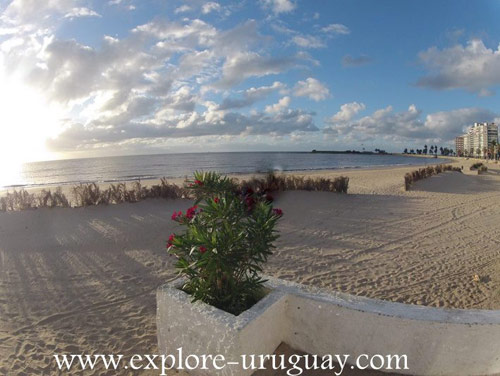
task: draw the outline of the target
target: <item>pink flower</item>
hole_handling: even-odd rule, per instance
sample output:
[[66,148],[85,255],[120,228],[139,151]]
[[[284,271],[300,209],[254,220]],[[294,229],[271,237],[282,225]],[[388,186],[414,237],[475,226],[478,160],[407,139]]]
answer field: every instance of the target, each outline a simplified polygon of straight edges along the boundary
[[208,249],[204,246],[200,246],[199,249],[200,253],[202,254],[206,252],[207,250]]
[[168,248],[172,247],[173,243],[173,242],[175,239],[175,234],[171,234],[169,237],[167,244],[167,248]]
[[195,205],[195,206],[188,208],[186,214],[186,218],[191,219],[193,219],[196,213],[196,209],[199,207]]
[[280,217],[284,214],[283,213],[282,209],[278,208],[274,208],[273,210],[273,214]]
[[174,211],[171,217],[171,219],[175,221],[176,220],[180,217],[182,217],[182,211],[177,212],[175,211]]

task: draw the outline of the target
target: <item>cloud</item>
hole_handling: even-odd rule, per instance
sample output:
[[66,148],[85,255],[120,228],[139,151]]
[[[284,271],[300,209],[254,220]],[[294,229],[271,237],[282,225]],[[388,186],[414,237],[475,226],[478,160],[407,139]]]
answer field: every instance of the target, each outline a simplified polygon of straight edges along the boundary
[[[4,74],[15,77],[38,92],[52,105],[62,108],[66,120],[58,135],[46,144],[55,151],[92,150],[120,150],[120,145],[143,145],[159,143],[169,139],[183,140],[210,137],[233,137],[244,143],[247,137],[259,137],[270,142],[280,137],[289,136],[297,140],[305,134],[321,134],[313,121],[315,113],[291,107],[291,95],[305,96],[314,100],[321,100],[329,96],[329,91],[321,82],[312,78],[301,81],[291,91],[281,82],[247,85],[238,90],[232,89],[248,79],[280,74],[296,67],[313,66],[317,63],[305,51],[292,56],[282,56],[280,50],[276,50],[276,41],[269,35],[262,35],[255,20],[250,20],[237,24],[231,29],[216,27],[207,20],[178,17],[174,21],[158,17],[144,21],[119,36],[103,35],[101,40],[88,45],[79,38],[63,39],[58,28],[76,17],[99,17],[97,11],[89,7],[90,0],[52,0],[44,3],[33,0],[14,0],[9,7],[8,15],[2,14],[0,22],[0,57]],[[268,2],[277,13],[291,12],[296,5],[290,1]],[[271,101],[263,103],[259,109],[244,110],[278,92],[281,98],[275,103]],[[105,6],[127,7],[131,0],[105,2]],[[309,46],[320,45],[323,33],[316,39],[310,39],[306,42]],[[218,10],[214,2],[205,4],[208,13]],[[194,1],[195,7],[203,12],[202,4]],[[306,34],[303,38],[316,38]]]
[[269,105],[265,107],[265,112],[268,113],[277,113],[282,112],[289,107],[291,100],[292,99],[288,96],[284,96],[286,97],[281,98],[278,102],[272,105]]
[[255,52],[240,52],[229,58],[225,62],[222,68],[222,78],[212,86],[219,89],[228,89],[242,82],[246,79],[253,76],[260,77],[283,72],[289,69],[295,65],[298,60],[294,57],[284,57],[262,56]]
[[187,5],[183,5],[181,6],[176,8],[174,11],[175,14],[183,13],[191,11],[193,9],[189,6]]
[[295,85],[294,90],[294,96],[305,96],[315,101],[320,101],[325,99],[329,97],[330,95],[329,89],[326,86],[316,79],[309,77],[304,81],[300,81]]
[[263,5],[265,9],[271,9],[273,13],[277,15],[283,13],[287,13],[291,12],[296,9],[297,6],[295,2],[290,0],[262,0],[261,2]]
[[491,121],[496,115],[488,110],[477,108],[467,108],[431,113],[422,120],[422,112],[414,105],[410,105],[406,111],[395,112],[391,106],[376,110],[370,115],[358,119],[354,119],[359,112],[364,109],[364,105],[356,102],[352,102],[341,106],[339,112],[326,121],[328,125],[322,129],[325,134],[332,135],[347,141],[353,141],[382,140],[399,142],[403,141],[426,140],[433,140],[433,142],[449,142],[462,133],[466,127],[477,121]]
[[492,94],[491,88],[500,85],[500,44],[496,50],[485,47],[483,40],[475,39],[469,41],[465,46],[458,44],[452,47],[441,49],[434,47],[419,53],[419,59],[428,72],[428,74],[420,78],[417,83],[417,86],[439,90],[456,89],[463,89],[483,96]]
[[354,102],[344,104],[340,107],[340,111],[338,112],[330,118],[330,123],[343,123],[347,122],[351,120],[361,111],[365,110],[365,105],[362,103]]
[[[113,6],[117,6],[121,5],[124,1],[125,0],[110,0],[108,3],[108,5]],[[124,8],[131,11],[136,9],[136,6],[132,4],[128,4],[130,5],[123,5]],[[127,0],[130,1],[132,0]]]
[[1,16],[2,20],[13,24],[38,23],[45,23],[47,18],[51,18],[52,13],[59,14],[64,14],[68,13],[80,3],[83,1],[61,0],[42,1],[32,0],[13,0],[5,9]]
[[275,82],[270,86],[264,86],[256,88],[252,87],[244,91],[242,96],[239,98],[225,98],[222,102],[217,108],[219,110],[225,110],[241,108],[247,107],[252,105],[258,101],[263,99],[272,93],[276,91],[282,91],[285,89],[285,85],[280,82]]
[[69,126],[57,137],[48,140],[47,145],[53,151],[69,151],[96,148],[103,144],[110,144],[131,141],[137,142],[147,139],[169,138],[171,139],[193,137],[220,136],[244,136],[265,135],[273,137],[278,137],[292,134],[296,132],[317,132],[318,128],[314,124],[312,114],[299,110],[289,110],[272,115],[261,113],[256,113],[248,116],[233,112],[225,113],[215,116],[209,111],[202,114],[195,112],[178,115],[161,124],[154,124],[131,122],[118,126],[104,126],[100,124],[92,124],[84,125],[76,123]]
[[321,28],[322,33],[323,32],[332,35],[338,34],[342,35],[346,35],[350,34],[350,29],[346,26],[342,24],[331,24]]
[[217,34],[217,30],[211,25],[199,19],[189,20],[185,23],[168,21],[166,20],[158,19],[136,27],[131,31],[134,33],[160,39],[163,45],[173,44],[173,46],[181,49],[192,48],[199,46],[209,46],[213,41]]
[[292,38],[292,42],[298,46],[304,48],[321,48],[326,47],[325,43],[322,41],[317,37],[309,35],[297,35]]
[[443,140],[452,140],[457,136],[465,132],[466,128],[470,126],[475,122],[490,122],[495,120],[495,117],[499,115],[492,112],[492,111],[480,108],[464,108],[448,111],[442,111],[429,114],[426,116],[425,123],[426,128],[435,134],[435,136]]
[[374,60],[368,56],[364,55],[362,55],[358,57],[353,57],[350,55],[345,55],[342,59],[342,65],[345,67],[353,67],[365,65],[369,64]]
[[100,17],[102,16],[98,13],[88,8],[82,7],[78,8],[74,8],[69,12],[64,15],[64,18],[70,18],[70,19],[82,17]]
[[210,12],[216,11],[220,11],[221,9],[221,5],[215,2],[208,2],[202,5],[202,13],[205,14],[212,13]]

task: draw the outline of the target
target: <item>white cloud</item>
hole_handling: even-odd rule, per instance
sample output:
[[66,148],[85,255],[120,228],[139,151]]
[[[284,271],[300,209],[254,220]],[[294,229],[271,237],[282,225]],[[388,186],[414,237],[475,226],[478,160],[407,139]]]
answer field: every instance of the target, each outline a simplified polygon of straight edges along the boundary
[[157,19],[157,20],[138,26],[133,29],[133,33],[145,35],[159,39],[165,44],[175,44],[182,41],[181,48],[192,48],[198,45],[210,45],[217,34],[217,30],[211,25],[199,19],[189,20],[187,23],[173,22]]
[[64,18],[69,18],[71,19],[81,17],[101,17],[101,15],[96,12],[95,11],[88,8],[82,7],[78,8],[74,8],[69,12],[64,15]]
[[500,44],[496,50],[485,47],[483,40],[475,39],[470,41],[464,46],[458,44],[452,47],[440,50],[435,46],[419,54],[420,61],[428,69],[428,74],[417,81],[418,86],[441,90],[446,89],[455,89],[460,88],[483,95],[492,95],[491,87],[500,85]]
[[342,24],[331,24],[321,28],[322,33],[323,32],[329,34],[336,34],[345,35],[350,34],[350,29],[346,26]]
[[253,76],[260,77],[280,73],[289,69],[296,63],[296,58],[292,57],[284,57],[262,56],[254,52],[242,52],[236,54],[225,61],[222,70],[222,78],[213,85],[215,88],[224,89],[230,88],[240,83],[246,79]]
[[291,12],[296,9],[297,6],[295,2],[291,0],[262,0],[262,4],[263,4],[265,8],[271,9],[274,14],[288,13]]
[[229,97],[225,98],[217,108],[219,110],[226,110],[231,109],[242,108],[250,106],[258,101],[263,99],[272,93],[276,91],[285,92],[286,87],[283,83],[276,81],[271,86],[253,87],[248,89],[243,92],[242,96],[237,98]]
[[1,16],[2,20],[15,24],[32,23],[41,24],[45,24],[50,20],[52,13],[59,14],[64,14],[68,13],[79,4],[83,1],[75,0],[53,0],[49,1],[27,0],[13,0],[5,9]]
[[292,38],[292,42],[296,44],[298,46],[304,48],[322,48],[326,46],[319,38],[314,36],[308,35],[297,35]]
[[323,84],[319,80],[309,77],[304,81],[300,81],[295,85],[294,90],[294,96],[305,96],[315,101],[320,101],[325,99],[329,97],[330,95],[329,89]]
[[176,8],[174,11],[175,14],[184,13],[192,10],[193,9],[189,6],[187,5],[183,5],[181,6]]
[[338,112],[330,118],[330,122],[335,123],[342,123],[347,122],[353,119],[357,114],[365,109],[365,105],[362,103],[354,102],[344,104],[340,107],[340,111]]
[[221,7],[219,3],[213,2],[208,2],[202,5],[202,13],[205,14],[211,13],[213,11],[220,11],[221,9]]
[[364,105],[356,102],[352,102],[341,106],[341,110],[327,121],[328,125],[322,129],[324,133],[338,137],[348,142],[356,140],[361,141],[374,140],[399,141],[431,140],[435,142],[448,142],[463,132],[466,127],[477,121],[492,121],[496,115],[490,111],[478,108],[465,108],[428,114],[423,120],[422,112],[412,105],[405,111],[395,112],[391,106],[377,110],[370,115],[355,120],[357,113],[364,109]]
[[147,139],[199,137],[212,136],[241,136],[264,135],[272,137],[278,137],[292,134],[296,132],[315,132],[319,130],[314,124],[311,114],[298,110],[288,110],[271,116],[258,112],[248,116],[233,112],[227,113],[222,112],[218,117],[210,111],[200,114],[196,112],[185,113],[171,116],[162,123],[128,122],[119,126],[104,126],[102,122],[85,125],[75,123],[70,125],[59,136],[48,141],[48,145],[51,149],[60,151],[80,149],[93,149],[104,144],[120,143],[129,140],[134,142]]
[[289,107],[291,100],[292,99],[288,96],[284,96],[286,97],[281,98],[278,102],[272,105],[269,105],[265,107],[265,112],[268,113],[278,113],[283,111]]

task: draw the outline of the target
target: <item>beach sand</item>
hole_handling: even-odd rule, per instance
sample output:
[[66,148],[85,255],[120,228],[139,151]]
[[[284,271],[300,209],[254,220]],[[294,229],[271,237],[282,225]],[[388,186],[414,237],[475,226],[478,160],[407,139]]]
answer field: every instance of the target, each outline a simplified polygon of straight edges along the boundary
[[[266,273],[280,278],[379,299],[438,307],[500,309],[500,166],[489,162],[489,172],[483,175],[469,171],[468,166],[474,161],[456,160],[455,165],[464,165],[464,174],[448,172],[416,183],[409,193],[403,190],[403,175],[416,166],[371,170],[319,171],[306,174],[326,176],[348,175],[351,179],[348,195],[320,192],[286,192],[277,196],[276,205],[284,210],[284,216],[279,226],[281,237],[275,254],[266,266]],[[169,216],[175,210],[184,210],[192,203],[187,200],[147,200],[140,203],[69,209],[60,208],[0,213],[0,375],[58,375],[52,354],[153,354],[157,352],[155,320],[156,309],[155,288],[174,275],[173,258],[166,255],[165,244],[168,235],[178,229]],[[117,374],[100,369],[82,373],[86,375]],[[158,371],[144,372],[139,375],[157,375]],[[120,375],[135,374],[121,370]],[[476,273],[481,281],[473,281]]]

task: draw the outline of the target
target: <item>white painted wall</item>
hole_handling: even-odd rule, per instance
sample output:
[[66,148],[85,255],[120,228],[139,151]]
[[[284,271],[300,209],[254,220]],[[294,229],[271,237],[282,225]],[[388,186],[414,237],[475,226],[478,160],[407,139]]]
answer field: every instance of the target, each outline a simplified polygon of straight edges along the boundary
[[[284,341],[294,348],[313,354],[349,354],[353,358],[361,354],[376,355],[407,355],[409,370],[398,372],[417,375],[492,375],[500,373],[500,311],[472,310],[452,310],[402,304],[370,299],[339,293],[327,293],[321,290],[271,278],[266,285],[272,289],[271,293],[249,310],[237,317],[202,303],[191,304],[189,297],[174,286],[164,286],[157,291],[158,311],[157,322],[160,353],[173,353],[177,347],[183,347],[184,354],[224,354],[227,359],[239,359],[241,354],[272,354],[280,342]],[[219,371],[189,371],[194,375],[251,375],[251,371],[244,372],[238,365]]]

